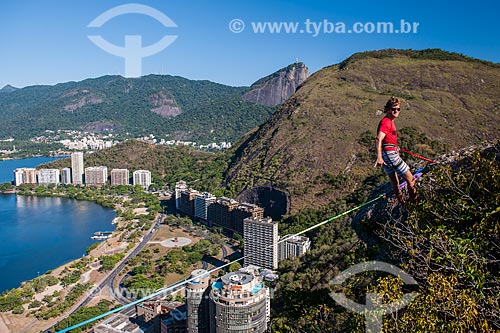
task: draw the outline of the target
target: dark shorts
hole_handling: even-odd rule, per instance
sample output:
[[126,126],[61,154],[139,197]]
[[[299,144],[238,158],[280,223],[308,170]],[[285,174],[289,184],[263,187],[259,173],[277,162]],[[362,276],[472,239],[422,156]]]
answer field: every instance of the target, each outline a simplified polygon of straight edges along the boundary
[[382,166],[386,174],[390,175],[397,172],[400,177],[407,173],[410,169],[409,167],[401,158],[398,151],[395,150],[391,151],[385,151],[385,149],[382,153],[382,157],[386,165]]

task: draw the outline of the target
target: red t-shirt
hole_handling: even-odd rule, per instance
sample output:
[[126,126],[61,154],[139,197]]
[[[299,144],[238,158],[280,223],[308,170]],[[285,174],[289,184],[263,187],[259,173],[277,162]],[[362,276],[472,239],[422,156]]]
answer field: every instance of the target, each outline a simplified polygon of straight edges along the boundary
[[[396,128],[394,122],[390,119],[386,117],[384,117],[380,122],[378,126],[377,133],[382,131],[385,135],[385,136],[382,142],[382,145],[387,144],[389,144],[397,146],[397,133]],[[396,148],[392,147],[388,147],[384,149],[387,150],[396,150]]]

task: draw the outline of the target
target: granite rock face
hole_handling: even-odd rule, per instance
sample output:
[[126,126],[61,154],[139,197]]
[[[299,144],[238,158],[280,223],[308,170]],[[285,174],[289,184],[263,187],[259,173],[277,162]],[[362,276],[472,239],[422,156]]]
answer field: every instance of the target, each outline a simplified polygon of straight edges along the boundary
[[285,192],[271,186],[259,186],[253,188],[247,189],[241,192],[236,199],[241,202],[245,202],[255,204],[263,208],[264,208],[264,216],[270,217],[274,220],[280,220],[282,216],[288,214],[290,206],[288,194]]
[[247,101],[262,104],[268,106],[278,105],[284,103],[290,96],[294,94],[298,86],[302,84],[310,75],[308,68],[303,63],[299,62],[288,66],[252,84],[249,91],[244,94],[243,99]]

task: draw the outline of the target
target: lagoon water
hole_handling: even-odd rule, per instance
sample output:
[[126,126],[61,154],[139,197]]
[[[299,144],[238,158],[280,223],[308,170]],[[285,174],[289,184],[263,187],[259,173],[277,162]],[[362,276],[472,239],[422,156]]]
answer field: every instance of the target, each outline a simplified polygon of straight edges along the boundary
[[[59,266],[67,262],[78,258],[85,254],[85,249],[95,242],[91,237],[95,231],[109,231],[115,229],[111,223],[116,213],[111,209],[104,208],[94,203],[62,198],[26,196],[10,194],[0,194],[0,292],[19,286],[21,282],[35,277]],[[9,174],[13,175],[11,168],[24,167],[33,167],[47,161],[47,158],[32,158],[21,160],[0,162],[0,182],[4,182],[1,176]]]

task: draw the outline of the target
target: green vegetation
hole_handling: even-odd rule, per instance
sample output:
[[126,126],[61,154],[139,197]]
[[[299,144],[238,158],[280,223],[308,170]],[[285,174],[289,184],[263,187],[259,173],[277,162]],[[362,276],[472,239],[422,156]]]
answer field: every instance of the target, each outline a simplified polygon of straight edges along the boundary
[[[500,268],[498,261],[500,257],[500,227],[498,216],[500,212],[500,144],[495,147],[475,152],[452,163],[431,167],[419,184],[420,202],[407,213],[392,207],[393,201],[379,201],[367,212],[363,213],[356,235],[351,227],[350,219],[343,218],[308,234],[312,239],[314,247],[306,256],[285,261],[280,266],[281,273],[273,306],[273,332],[365,332],[365,317],[351,312],[336,304],[328,294],[332,291],[340,291],[357,303],[364,304],[367,291],[381,294],[384,303],[391,303],[407,292],[401,280],[394,276],[378,272],[368,272],[351,277],[339,290],[329,285],[329,281],[341,271],[357,263],[370,260],[379,260],[397,265],[417,280],[419,295],[411,304],[393,315],[384,316],[384,332],[495,332],[499,330]],[[319,222],[330,214],[314,209],[288,218],[286,232],[292,232]],[[341,212],[346,207],[338,207]],[[359,241],[360,236],[366,243]]]
[[16,150],[16,151],[8,154],[4,154],[0,153],[0,157],[13,158],[24,158],[36,156],[49,156],[53,152],[64,148],[63,144],[57,143],[43,143],[33,142],[29,140],[23,139],[17,139],[12,142],[0,142],[0,150],[5,150],[12,151],[14,145]]
[[[26,195],[55,196],[94,201],[99,204],[111,207],[127,206],[125,210],[117,209],[117,215],[123,219],[123,227],[116,231],[121,232],[120,240],[129,242],[125,251],[108,256],[104,255],[99,258],[102,264],[100,270],[107,271],[113,268],[134,245],[134,240],[142,235],[141,231],[150,230],[157,211],[162,211],[156,195],[144,191],[139,187],[127,186],[116,188],[96,188],[67,186],[51,187],[28,185],[22,185],[17,188],[19,194]],[[84,292],[92,287],[92,283],[81,284],[76,282],[80,280],[82,272],[87,271],[94,258],[90,257],[85,257],[73,262],[70,266],[65,268],[58,276],[44,275],[27,282],[20,287],[3,293],[0,297],[0,312],[10,311],[20,314],[24,312],[23,304],[28,304],[29,314],[41,319],[48,319],[60,315],[73,305]],[[41,302],[34,300],[34,294],[44,292],[48,286],[59,284],[67,289],[60,291],[56,291],[43,297]],[[148,214],[137,216],[133,212],[133,208],[144,207],[148,208]],[[96,243],[87,249],[88,253],[98,245]],[[132,234],[126,230],[133,230]],[[118,196],[116,191],[121,192]]]
[[9,181],[8,183],[4,183],[0,185],[0,191],[5,191],[13,189],[14,187]]
[[[97,305],[90,307],[83,307],[79,309],[73,314],[72,313],[69,317],[54,326],[55,331],[59,331],[71,326],[102,314],[110,310],[113,303],[107,300],[101,300]],[[72,330],[72,332],[76,333],[86,331],[97,323],[95,321],[94,323],[88,324]]]
[[164,279],[160,274],[155,274],[152,276],[148,276],[144,274],[137,274],[132,277],[124,282],[124,286],[131,291],[136,291],[136,292],[140,290],[152,292],[164,287]]
[[[471,331],[492,332],[500,327],[500,264],[500,226],[499,222],[500,206],[500,152],[497,148],[475,153],[453,165],[447,165],[435,168],[425,180],[420,189],[424,201],[414,209],[408,217],[399,219],[387,226],[384,231],[379,230],[385,223],[379,220],[376,228],[377,234],[387,241],[385,251],[391,259],[412,275],[419,283],[419,296],[398,317],[390,318],[384,323],[384,332],[460,332]],[[385,301],[389,302],[402,293],[400,282],[393,278],[380,279],[372,290],[384,294]]]
[[78,281],[80,281],[79,280],[81,276],[81,272],[78,270],[74,270],[70,272],[61,279],[61,282],[62,286],[66,287]]
[[[225,190],[221,186],[223,175],[229,163],[229,153],[211,153],[202,151],[189,147],[154,146],[135,140],[129,140],[114,147],[84,156],[85,166],[94,166],[105,165],[108,169],[119,168],[127,168],[131,173],[135,170],[144,169],[151,171],[153,182],[159,187],[166,185],[173,187],[177,181],[182,180],[188,182],[190,186],[200,191],[220,192]],[[47,168],[52,167],[57,168],[70,167],[70,159],[61,159],[40,166],[40,168]],[[131,186],[119,186],[109,190],[118,195],[127,195],[134,191]]]
[[94,243],[88,247],[86,249],[86,253],[87,255],[90,254],[91,251],[96,248],[99,244],[100,243],[95,242],[97,243]]
[[227,141],[235,141],[248,130],[265,122],[275,109],[243,101],[241,96],[249,89],[245,87],[232,87],[207,81],[197,81],[166,75],[149,75],[138,79],[108,76],[76,82],[69,82],[51,86],[31,86],[6,94],[0,94],[0,107],[3,111],[3,125],[0,129],[0,137],[14,137],[20,141],[15,141],[16,148],[36,149],[36,145],[26,139],[40,135],[46,130],[64,129],[97,132],[111,132],[135,137],[152,134],[168,140],[175,139],[189,140],[204,143]]
[[470,57],[458,53],[445,51],[440,49],[409,50],[391,49],[385,49],[381,50],[360,52],[353,55],[345,60],[340,64],[340,68],[344,68],[350,64],[362,59],[371,58],[376,58],[381,59],[395,57],[407,57],[412,59],[423,60],[453,61],[461,61],[465,62],[478,63],[498,68],[499,64]]
[[10,311],[23,304],[23,298],[21,292],[12,290],[12,291],[8,292],[4,292],[0,297],[0,311],[4,312],[9,311]]
[[228,266],[230,267],[228,268],[230,272],[234,272],[237,271],[242,268],[241,264],[239,262],[235,262]]
[[[0,312],[4,312],[11,311],[16,309],[19,311],[20,306],[22,309],[22,304],[30,302],[34,294],[44,291],[47,287],[55,285],[59,283],[59,279],[56,277],[48,275],[43,275],[26,282],[19,288],[13,289],[6,291],[0,295]],[[32,302],[30,304],[33,308],[37,303]]]
[[118,254],[108,255],[104,255],[99,258],[101,262],[101,266],[99,270],[100,271],[104,271],[104,272],[112,270],[118,262],[124,258],[125,254],[123,253],[116,253]]
[[56,317],[62,314],[74,304],[81,295],[92,287],[92,283],[88,283],[82,284],[78,283],[74,285],[65,297],[61,299],[58,296],[58,302],[53,302],[47,299],[47,309],[36,312],[35,315],[37,318],[46,319]]
[[209,239],[203,239],[192,245],[187,245],[180,248],[169,249],[167,253],[163,254],[157,247],[153,249],[149,248],[144,249],[135,257],[128,260],[128,268],[131,275],[124,279],[123,283],[126,288],[130,289],[132,294],[143,291],[151,291],[163,287],[164,281],[164,277],[170,273],[175,273],[183,275],[187,274],[198,265],[204,256],[218,256],[220,249],[220,245],[223,241],[222,236],[207,231],[204,226],[194,225],[189,218],[168,215],[166,221],[167,224],[174,227],[181,227],[186,229],[187,231],[195,233],[199,236],[200,234]]
[[153,220],[156,213],[163,211],[163,209],[160,205],[157,195],[144,191],[141,187],[125,186],[116,188],[111,186],[97,187],[93,187],[66,185],[61,185],[57,187],[38,186],[23,184],[17,187],[17,194],[24,195],[50,196],[67,198],[79,200],[91,201],[108,208],[114,208],[116,205],[131,206],[123,211],[118,208],[117,215],[122,217],[126,220],[131,220],[136,218],[132,208],[143,207],[147,208],[150,213],[146,216],[141,216],[140,221],[144,223],[144,220]]

